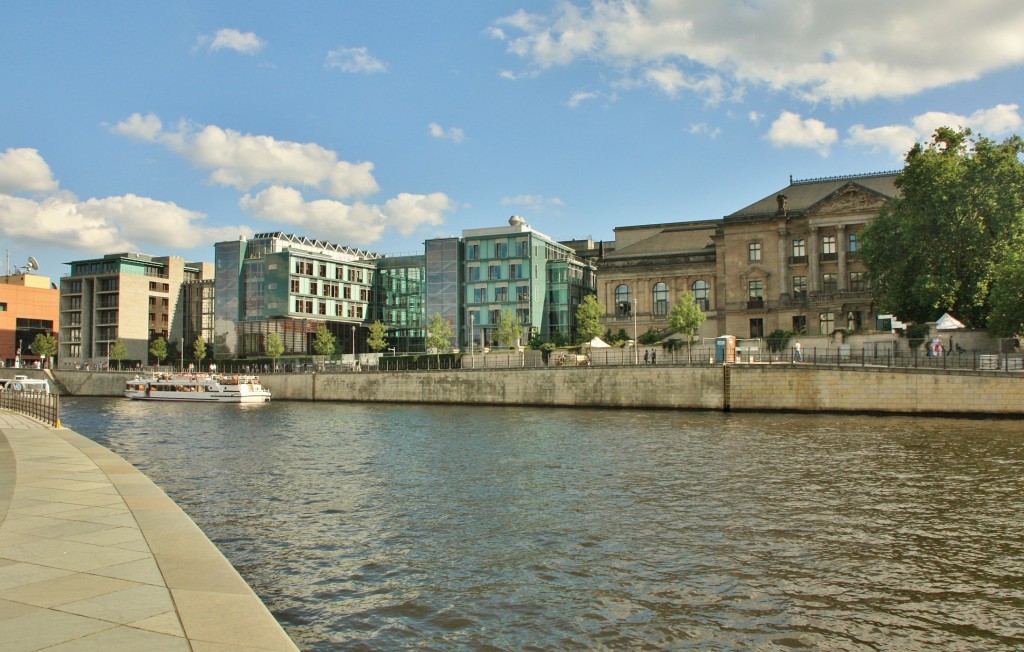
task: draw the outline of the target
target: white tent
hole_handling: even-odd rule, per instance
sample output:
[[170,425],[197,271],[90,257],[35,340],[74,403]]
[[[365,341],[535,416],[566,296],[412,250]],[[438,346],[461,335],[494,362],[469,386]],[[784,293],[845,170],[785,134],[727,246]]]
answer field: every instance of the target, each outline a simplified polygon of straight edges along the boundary
[[610,345],[606,343],[599,337],[594,337],[591,341],[587,343],[587,346],[594,348],[610,348]]
[[942,331],[964,329],[965,325],[961,322],[953,317],[948,312],[945,313],[937,320],[935,328]]

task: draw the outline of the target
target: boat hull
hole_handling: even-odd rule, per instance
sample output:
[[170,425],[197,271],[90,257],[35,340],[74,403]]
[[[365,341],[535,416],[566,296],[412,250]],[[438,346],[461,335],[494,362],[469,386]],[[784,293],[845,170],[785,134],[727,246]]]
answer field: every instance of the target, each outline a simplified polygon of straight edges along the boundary
[[271,401],[271,392],[260,385],[258,377],[169,375],[162,375],[158,377],[146,378],[137,377],[127,382],[124,395],[131,400],[200,403],[262,403]]

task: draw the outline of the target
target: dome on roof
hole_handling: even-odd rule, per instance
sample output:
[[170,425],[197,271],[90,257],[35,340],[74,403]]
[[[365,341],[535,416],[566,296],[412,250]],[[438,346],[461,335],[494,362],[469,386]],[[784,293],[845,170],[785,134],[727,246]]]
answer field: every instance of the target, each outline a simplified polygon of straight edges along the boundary
[[509,222],[510,226],[528,226],[524,219],[518,215],[514,215],[509,218]]

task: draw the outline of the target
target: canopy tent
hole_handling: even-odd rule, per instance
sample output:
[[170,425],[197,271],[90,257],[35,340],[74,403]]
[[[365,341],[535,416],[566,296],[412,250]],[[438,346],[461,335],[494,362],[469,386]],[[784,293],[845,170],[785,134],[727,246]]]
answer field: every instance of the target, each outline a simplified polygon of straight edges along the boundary
[[606,343],[599,337],[595,337],[586,345],[592,348],[610,348],[610,345]]
[[953,330],[964,329],[965,325],[961,322],[953,317],[947,312],[942,315],[937,321],[935,326],[936,330]]

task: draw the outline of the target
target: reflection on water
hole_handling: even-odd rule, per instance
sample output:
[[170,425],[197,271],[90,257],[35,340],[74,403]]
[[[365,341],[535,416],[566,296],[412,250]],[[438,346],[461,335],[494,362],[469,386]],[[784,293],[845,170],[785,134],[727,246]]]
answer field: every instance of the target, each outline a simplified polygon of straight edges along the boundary
[[112,448],[144,471],[188,512],[248,580],[303,649],[685,649],[974,650],[1024,648],[1024,426],[1018,422],[828,416],[288,403],[249,406],[148,404],[115,399],[67,399],[63,424]]

